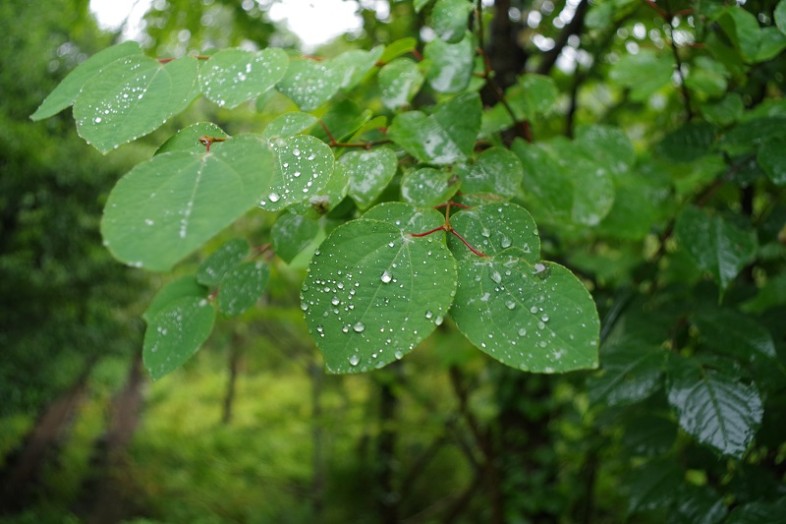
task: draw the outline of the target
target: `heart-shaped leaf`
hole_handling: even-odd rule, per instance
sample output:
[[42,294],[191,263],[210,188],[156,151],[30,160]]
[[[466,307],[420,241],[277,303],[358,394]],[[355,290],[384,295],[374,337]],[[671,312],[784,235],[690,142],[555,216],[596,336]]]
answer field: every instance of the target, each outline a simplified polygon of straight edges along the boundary
[[309,329],[323,354],[328,371],[335,373],[351,373],[372,370],[401,358],[433,331],[447,312],[455,291],[455,263],[444,243],[444,237],[413,238],[394,225],[381,221],[362,218],[339,226],[325,240],[312,260],[302,292],[302,304]]
[[301,110],[310,111],[319,107],[330,99],[341,88],[342,76],[340,70],[331,66],[330,62],[319,62],[305,59],[291,61],[285,76],[278,84],[279,90],[294,101]]
[[350,182],[349,189],[349,194],[355,201],[360,209],[364,209],[370,206],[381,194],[395,175],[397,168],[397,158],[394,152],[389,147],[380,147],[366,151],[350,151],[344,154],[339,160],[344,172],[348,177]]
[[206,98],[221,106],[233,108],[243,102],[256,97],[269,90],[284,77],[289,61],[288,57],[283,50],[276,48],[268,48],[258,52],[254,52],[238,49],[225,49],[214,54],[201,69],[199,76],[202,91]]
[[434,168],[422,168],[406,173],[401,179],[401,192],[403,199],[414,206],[423,207],[433,207],[444,203],[454,195],[459,188],[459,184],[454,175],[448,171],[439,170]]
[[448,43],[440,39],[431,40],[424,48],[424,55],[430,66],[427,72],[427,78],[430,86],[435,90],[441,93],[457,93],[463,91],[469,85],[474,67],[474,58],[475,48],[473,38],[469,35],[457,43]]
[[417,64],[409,58],[398,58],[385,65],[378,74],[378,82],[380,87],[382,102],[388,109],[395,109],[407,106],[423,85],[424,77]]

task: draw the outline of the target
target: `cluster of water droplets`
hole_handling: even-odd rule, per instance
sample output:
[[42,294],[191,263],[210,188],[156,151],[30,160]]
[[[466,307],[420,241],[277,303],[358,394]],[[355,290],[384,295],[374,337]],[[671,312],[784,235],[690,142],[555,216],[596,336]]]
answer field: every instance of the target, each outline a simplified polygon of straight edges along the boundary
[[273,191],[267,194],[260,202],[260,207],[275,210],[281,207],[278,203],[293,203],[306,200],[314,193],[322,189],[332,171],[333,159],[329,148],[317,140],[309,137],[300,137],[289,140],[282,138],[277,138],[269,140],[270,146],[277,158],[277,164],[280,178]]

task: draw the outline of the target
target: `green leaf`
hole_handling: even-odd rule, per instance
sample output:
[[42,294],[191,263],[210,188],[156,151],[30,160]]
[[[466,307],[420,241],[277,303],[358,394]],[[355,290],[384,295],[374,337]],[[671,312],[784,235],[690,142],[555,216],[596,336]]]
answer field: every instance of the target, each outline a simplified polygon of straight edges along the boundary
[[464,159],[471,154],[480,127],[481,105],[479,97],[473,93],[459,95],[445,103],[437,106],[433,114],[428,116],[419,111],[412,111],[399,114],[395,117],[388,131],[390,138],[402,148],[421,162],[441,165],[450,164]]
[[718,62],[707,57],[700,56],[696,58],[685,81],[688,88],[703,101],[709,98],[721,97],[726,91],[728,71]]
[[385,65],[378,74],[378,81],[381,91],[382,102],[389,109],[394,110],[403,107],[408,106],[412,99],[422,86],[424,78],[417,64],[409,58],[398,58]]
[[[470,202],[509,199],[519,195],[521,182],[523,177],[523,168],[518,157],[508,149],[500,147],[492,147],[482,152],[477,158],[475,162],[459,166],[457,173],[461,181],[462,198]],[[467,199],[468,195],[475,197]]]
[[421,168],[406,173],[401,179],[401,190],[402,198],[407,202],[418,207],[433,207],[445,203],[455,194],[459,187],[458,181],[451,172],[432,168]]
[[776,357],[774,341],[771,334],[766,328],[752,318],[728,308],[712,308],[712,309],[700,311],[693,319],[695,325],[698,329],[702,340],[706,345],[715,350],[738,357],[743,362],[747,362],[763,357],[768,360]]
[[432,230],[439,227],[444,224],[444,218],[440,213],[433,209],[416,209],[411,205],[401,202],[386,202],[375,206],[367,211],[362,218],[383,221],[396,226],[404,234],[421,233]]
[[417,14],[433,0],[413,0],[414,9]]
[[274,248],[277,255],[287,263],[291,263],[294,258],[309,245],[317,235],[319,231],[319,224],[314,220],[299,214],[291,213],[284,213],[278,217],[272,228],[271,234]]
[[303,59],[304,60],[292,60],[284,78],[278,83],[278,89],[295,102],[302,111],[311,111],[321,106],[336,94],[340,87],[343,79],[341,69],[332,67],[331,62],[321,62]]
[[786,524],[786,519],[782,515],[786,515],[786,497],[781,496],[778,500],[772,502],[768,501],[759,501],[746,503],[736,507],[731,513],[725,524],[759,524],[766,522],[769,524]]
[[440,39],[429,41],[424,48],[424,57],[429,65],[426,76],[430,86],[439,93],[458,93],[466,89],[472,77],[475,49],[472,37],[468,35],[462,40],[454,44],[448,43]]
[[759,23],[755,16],[741,7],[738,6],[725,8],[717,19],[720,26],[732,41],[735,47],[746,61],[750,62],[754,61],[759,49],[761,37]]
[[593,301],[583,284],[567,269],[551,262],[539,262],[539,243],[535,224],[523,208],[512,204],[480,206],[457,214],[451,220],[453,228],[477,249],[482,249],[487,256],[481,257],[470,252],[466,246],[453,236],[449,237],[450,247],[458,259],[458,287],[451,314],[461,332],[477,347],[502,363],[526,371],[550,373],[597,367],[598,356],[599,322]]
[[213,328],[216,312],[205,298],[185,296],[170,302],[156,313],[149,322],[145,333],[143,349],[143,364],[154,380],[160,378],[178,368],[194,354],[209,336]]
[[103,153],[152,132],[169,118],[185,109],[197,94],[196,85],[198,69],[197,59],[190,57],[185,57],[163,64],[152,58],[134,55],[116,60],[104,68],[84,86],[74,105],[74,115],[79,135]]
[[282,138],[286,138],[307,132],[319,122],[319,119],[309,113],[295,112],[288,112],[280,115],[268,124],[263,131],[262,136],[267,139]]
[[679,492],[677,488],[683,484],[682,473],[677,464],[670,460],[658,460],[649,462],[639,468],[634,469],[630,474],[625,484],[629,490],[628,513],[633,514],[644,511],[651,511],[670,507]]
[[672,448],[677,436],[677,425],[670,418],[654,415],[650,412],[644,412],[625,421],[625,432],[621,440],[631,454],[651,457],[665,454]]
[[347,51],[337,56],[331,60],[331,67],[336,70],[340,80],[340,88],[348,90],[354,87],[362,81],[365,76],[375,65],[384,51],[382,46],[378,46],[368,51],[358,49]]
[[222,107],[234,108],[243,102],[255,98],[272,88],[284,77],[289,61],[287,54],[279,48],[268,48],[258,52],[253,52],[240,49],[226,49],[219,51],[210,57],[206,64],[202,66],[199,76],[202,92],[206,98]]
[[721,101],[714,103],[701,105],[701,111],[705,118],[712,124],[720,126],[726,126],[737,122],[743,114],[744,110],[744,104],[741,96],[737,93],[728,93]]
[[312,136],[298,135],[287,138],[278,138],[270,141],[270,146],[275,156],[275,168],[265,196],[259,203],[262,208],[269,211],[277,211],[295,203],[305,201],[319,194],[327,183],[334,168],[334,159],[332,151],[325,143]]
[[362,109],[350,99],[345,99],[335,103],[331,104],[327,112],[321,116],[320,126],[315,127],[311,132],[312,135],[325,142],[330,143],[334,140],[341,142],[347,139],[360,129],[372,119],[373,113],[368,109]]
[[201,137],[206,136],[214,138],[229,138],[227,134],[218,126],[209,122],[199,122],[191,125],[179,131],[165,142],[156,152],[156,154],[177,151],[184,151],[194,153],[205,153],[206,147],[200,140]]
[[620,86],[631,90],[630,94],[631,100],[642,102],[647,100],[652,94],[671,83],[672,76],[674,69],[674,62],[672,56],[665,52],[658,54],[648,50],[643,50],[636,54],[625,54],[612,67],[609,73],[609,79]]
[[676,510],[672,522],[688,524],[716,524],[722,521],[726,515],[727,510],[723,500],[713,489],[707,486],[698,486],[686,483],[683,489],[680,490],[677,499]]
[[664,209],[668,209],[667,203],[671,197],[671,181],[668,176],[651,164],[643,164],[640,168],[627,170],[623,173],[613,175],[615,196],[612,208],[604,218],[599,227],[599,231],[611,237],[632,240],[639,240],[644,238],[653,230],[653,225],[657,224],[659,219],[665,215]]
[[114,256],[131,265],[157,271],[165,271],[256,205],[270,186],[274,171],[272,151],[255,138],[246,136],[215,144],[208,155],[179,151],[160,154],[138,165],[118,182],[110,194],[105,207],[101,228],[105,243]]
[[521,120],[526,119],[533,120],[541,116],[547,115],[551,112],[557,101],[559,92],[553,79],[547,76],[534,74],[526,74],[519,78],[517,84],[508,90],[508,95],[517,117]]
[[416,49],[417,45],[417,39],[410,37],[404,37],[393,42],[387,45],[379,59],[380,62],[386,64],[403,55],[410,53]]
[[777,28],[786,36],[786,0],[780,0],[775,8],[774,13],[774,20]]
[[201,285],[193,275],[188,275],[179,278],[169,283],[159,290],[141,317],[148,323],[166,306],[178,299],[185,297],[191,297],[206,298],[208,289]]
[[381,147],[370,150],[356,151],[349,151],[340,157],[338,161],[350,182],[348,193],[355,201],[360,209],[368,208],[382,193],[393,178],[397,169],[397,159],[395,153],[389,147]]
[[120,44],[102,50],[80,64],[64,78],[62,82],[50,93],[33,114],[29,117],[35,121],[50,117],[72,105],[86,85],[92,80],[108,65],[120,59],[136,55],[141,55],[142,51],[138,43],[130,40]]
[[700,442],[713,447],[723,454],[741,458],[753,439],[757,428],[761,423],[763,412],[761,397],[754,386],[745,384],[723,371],[704,369],[691,360],[681,359],[675,361],[670,367],[670,382],[668,392],[669,403],[678,411],[680,427]]
[[394,225],[381,221],[362,218],[337,227],[322,244],[312,260],[302,292],[302,304],[309,329],[323,354],[328,371],[332,373],[353,373],[375,369],[401,358],[433,331],[447,312],[455,291],[456,274],[455,263],[444,243],[444,237],[413,238]]
[[786,138],[782,137],[768,140],[762,143],[758,150],[757,157],[757,161],[759,165],[774,183],[779,186],[786,185]]
[[755,55],[754,62],[764,62],[772,59],[778,56],[786,47],[786,35],[774,27],[765,27],[760,30],[759,46]]
[[266,287],[269,276],[269,268],[263,261],[243,263],[229,270],[221,281],[218,297],[218,306],[220,311],[229,316],[236,316],[242,313],[255,304]]
[[611,348],[602,355],[600,373],[589,381],[589,395],[592,402],[604,402],[610,406],[626,405],[640,401],[650,396],[660,387],[666,353],[662,349],[655,347],[644,347],[627,344]]
[[711,273],[722,289],[726,289],[742,268],[755,257],[757,246],[755,232],[745,229],[719,215],[713,215],[694,207],[687,207],[678,218],[675,229],[680,243],[700,269]]
[[454,43],[462,39],[467,30],[468,22],[468,16],[473,8],[472,4],[466,0],[437,0],[431,12],[431,25],[438,37],[447,42]]
[[712,147],[715,140],[715,134],[714,129],[711,125],[704,123],[688,123],[677,130],[668,134],[658,146],[661,152],[673,160],[679,162],[690,162],[706,155],[712,153]]
[[247,257],[249,252],[249,247],[247,242],[243,239],[232,239],[223,244],[201,263],[197,271],[196,277],[198,282],[207,286],[217,286],[222,280],[227,273],[237,267],[243,259]]

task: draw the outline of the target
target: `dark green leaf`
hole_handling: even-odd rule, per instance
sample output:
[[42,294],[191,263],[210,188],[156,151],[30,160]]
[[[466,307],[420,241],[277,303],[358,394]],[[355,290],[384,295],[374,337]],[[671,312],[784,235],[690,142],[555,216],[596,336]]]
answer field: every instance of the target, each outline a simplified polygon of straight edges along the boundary
[[624,405],[633,403],[643,400],[652,394],[660,387],[666,354],[662,349],[655,347],[639,347],[632,345],[624,345],[611,348],[602,354],[600,373],[589,381],[589,390],[590,400],[594,402],[604,402],[610,406]]
[[780,185],[786,185],[786,138],[783,137],[775,139],[771,139],[762,143],[758,151],[757,160],[759,165],[775,184]]
[[263,261],[243,263],[229,270],[222,279],[218,296],[218,307],[221,312],[230,316],[236,316],[242,313],[255,304],[266,287],[269,275],[269,268]]
[[669,134],[665,137],[659,146],[660,150],[671,159],[680,162],[690,162],[711,153],[713,144],[715,139],[713,127],[708,124],[702,123],[696,124],[690,123],[685,125],[676,131]]
[[775,502],[763,501],[751,502],[737,507],[733,510],[726,521],[726,524],[760,524],[765,522],[769,524],[786,524],[786,497],[782,497]]
[[772,336],[766,328],[753,319],[732,309],[714,309],[699,312],[694,318],[694,322],[704,343],[712,349],[738,357],[743,363],[762,357],[770,359],[775,357],[775,348]]
[[676,510],[668,522],[676,524],[716,524],[722,521],[727,514],[727,510],[723,500],[714,490],[707,486],[697,486],[685,483],[684,489],[680,490],[676,505]]
[[683,484],[682,473],[675,462],[668,460],[650,462],[632,471],[627,483],[629,488],[628,513],[635,514],[640,512],[668,508],[674,502],[680,491],[679,487]]
[[672,420],[659,416],[655,416],[650,412],[646,412],[625,422],[625,432],[623,436],[623,443],[632,455],[651,456],[662,455],[669,451],[673,446],[677,436],[677,426]]
[[248,256],[249,250],[248,243],[242,239],[232,239],[223,244],[201,263],[198,269],[196,277],[201,284],[208,286],[217,286],[222,280],[227,273],[239,265],[242,260]]
[[523,172],[521,162],[517,156],[506,148],[498,147],[492,147],[482,152],[474,162],[460,166],[457,173],[461,181],[462,199],[470,195],[475,198],[468,199],[472,202],[476,201],[509,199],[519,195]]

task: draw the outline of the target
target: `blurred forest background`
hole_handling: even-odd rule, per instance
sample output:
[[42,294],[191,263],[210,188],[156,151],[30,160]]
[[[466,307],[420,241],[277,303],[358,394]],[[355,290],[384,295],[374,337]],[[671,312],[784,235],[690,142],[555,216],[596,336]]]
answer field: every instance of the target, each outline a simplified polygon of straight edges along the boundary
[[[85,0],[4,0],[0,5],[0,431],[0,523],[121,522],[217,523],[394,522],[663,522],[676,503],[668,475],[649,486],[636,486],[637,466],[679,447],[691,489],[700,494],[672,522],[706,522],[698,514],[719,516],[716,501],[733,489],[740,503],[765,495],[783,505],[783,413],[765,421],[771,439],[764,453],[712,477],[724,460],[678,435],[677,424],[659,391],[638,412],[591,402],[586,387],[590,372],[556,376],[525,374],[498,364],[469,345],[455,330],[443,328],[404,361],[364,376],[326,376],[319,354],[306,333],[296,293],[303,271],[279,264],[263,303],[236,322],[220,323],[206,346],[182,369],[153,384],[141,370],[142,312],[165,278],[119,265],[102,247],[98,227],[103,202],[115,181],[185,123],[210,119],[231,133],[259,125],[251,108],[230,113],[200,101],[156,133],[103,157],[76,136],[69,112],[36,124],[28,118],[42,100],[78,62],[117,41],[119,35],[100,31]],[[153,2],[143,40],[153,57],[242,45],[296,47],[295,36],[266,19],[265,2],[172,0]],[[566,90],[600,73],[589,65],[573,77],[557,69],[558,54],[586,23],[589,1],[568,2],[570,16],[560,19],[565,3],[504,1],[492,23],[491,52],[502,86],[509,86],[535,53],[531,69],[554,76]],[[316,51],[326,55],[421,34],[424,18],[409,1],[385,2],[358,2],[364,28]],[[658,34],[658,22],[633,10],[623,18],[596,12],[590,22],[600,27],[604,15],[614,27],[593,40],[597,54],[623,50],[635,15],[649,22],[644,35]],[[664,125],[667,112],[625,99],[604,116],[641,134]],[[621,249],[617,267],[609,269],[575,258],[601,281],[616,282],[613,271],[634,272],[638,256]],[[272,217],[254,215],[234,228],[253,237],[270,230]],[[588,112],[608,94],[601,86],[593,89]],[[537,32],[521,22],[526,13],[538,20]],[[611,297],[598,294],[602,314],[610,309]],[[546,131],[562,126],[562,117],[542,124]],[[664,197],[655,187],[655,204]]]

